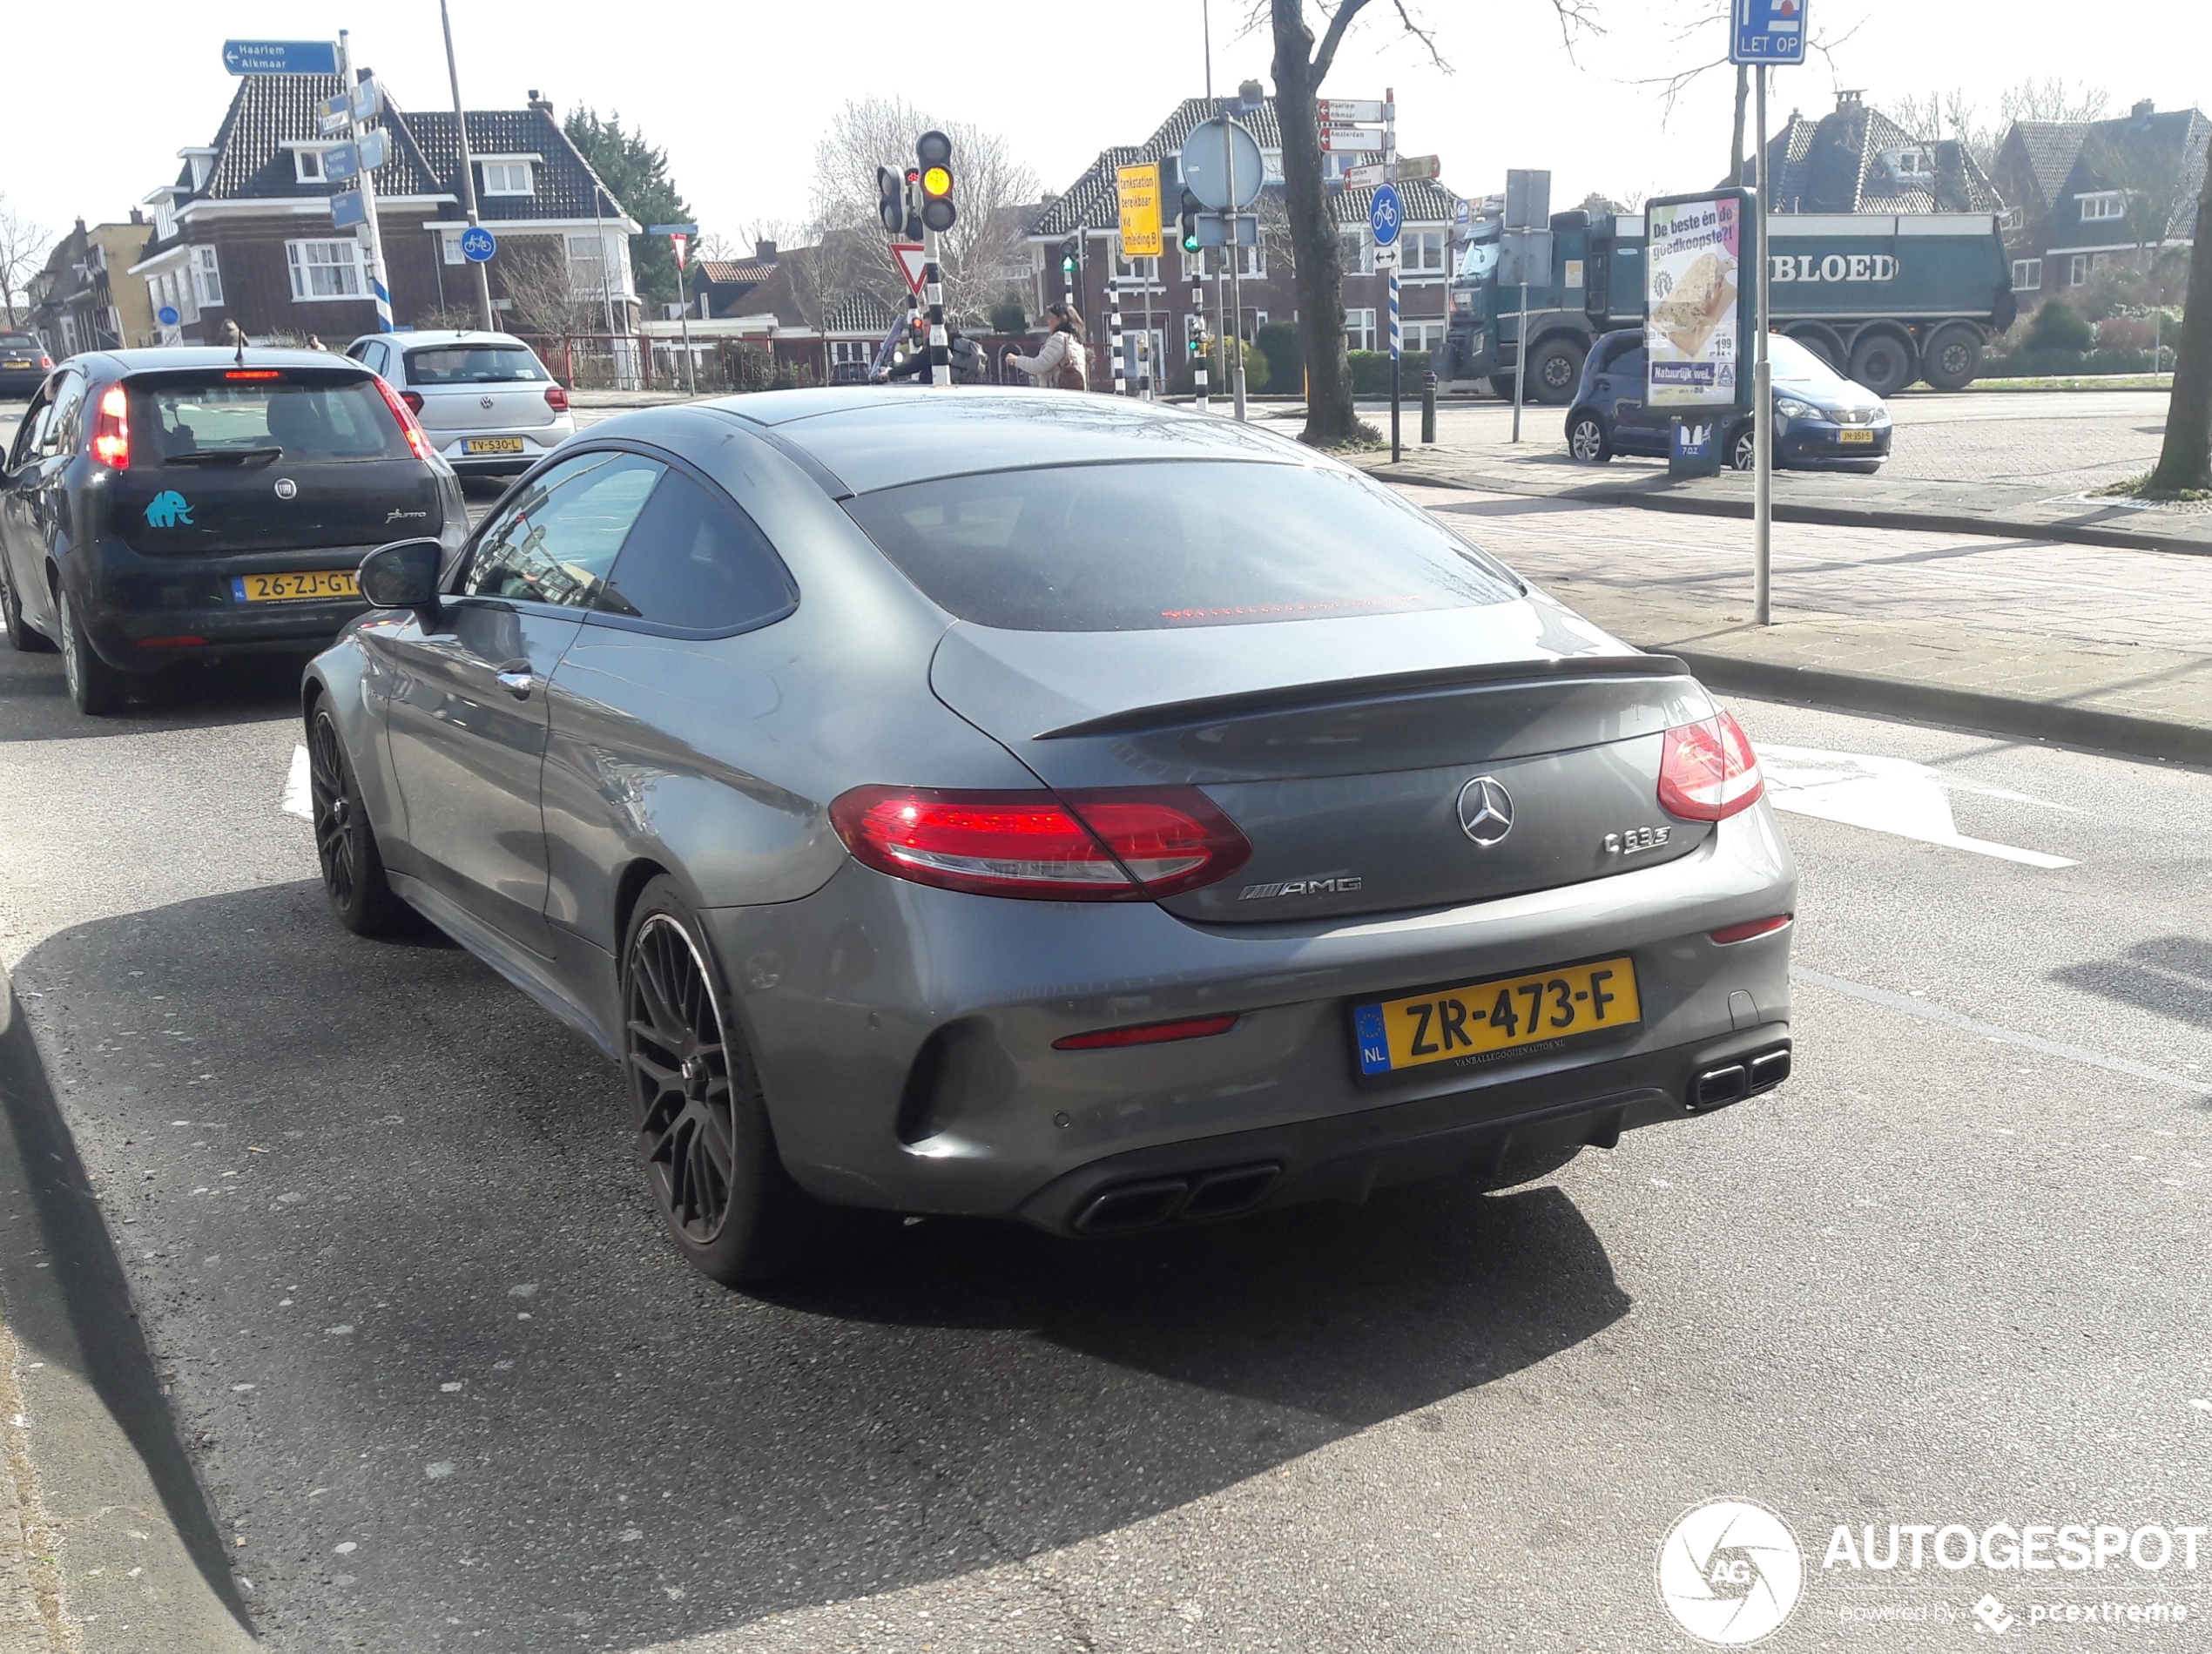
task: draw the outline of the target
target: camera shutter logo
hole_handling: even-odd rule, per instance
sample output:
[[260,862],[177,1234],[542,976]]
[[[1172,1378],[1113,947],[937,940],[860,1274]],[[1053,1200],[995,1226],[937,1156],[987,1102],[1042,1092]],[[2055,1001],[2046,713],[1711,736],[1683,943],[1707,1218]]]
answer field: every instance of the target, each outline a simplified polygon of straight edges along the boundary
[[1677,1624],[1699,1640],[1719,1645],[1747,1645],[1766,1638],[1788,1621],[1800,1597],[1804,1577],[1803,1555],[1791,1529],[1776,1514],[1762,1506],[1744,1501],[1721,1498],[1696,1507],[1679,1517],[1662,1541],[1656,1570],[1661,1601]]

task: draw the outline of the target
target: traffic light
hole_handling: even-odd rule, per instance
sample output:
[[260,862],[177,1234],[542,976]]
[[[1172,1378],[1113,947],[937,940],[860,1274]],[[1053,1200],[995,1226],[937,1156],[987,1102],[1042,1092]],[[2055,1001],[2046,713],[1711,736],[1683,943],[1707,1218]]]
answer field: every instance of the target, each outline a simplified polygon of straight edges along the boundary
[[1077,269],[1078,259],[1076,242],[1067,244],[1062,260],[1062,268],[1064,276],[1072,276]]
[[878,172],[880,219],[887,233],[896,238],[905,229],[907,217],[906,180],[902,175],[892,168],[879,165]]
[[1180,204],[1181,246],[1185,253],[1197,253],[1201,245],[1195,219],[1204,205],[1192,191],[1186,189],[1182,192]]
[[958,216],[951,197],[954,186],[951,140],[945,133],[934,130],[923,133],[917,141],[916,154],[920,164],[921,216],[925,228],[941,233],[950,228]]

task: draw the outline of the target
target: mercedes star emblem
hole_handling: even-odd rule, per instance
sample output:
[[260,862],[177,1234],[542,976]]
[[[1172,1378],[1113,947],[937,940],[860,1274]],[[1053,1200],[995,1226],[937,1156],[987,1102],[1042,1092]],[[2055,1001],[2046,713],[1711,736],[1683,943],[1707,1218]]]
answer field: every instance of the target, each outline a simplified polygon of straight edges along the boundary
[[1497,845],[1510,833],[1513,824],[1513,801],[1506,787],[1493,776],[1484,775],[1467,781],[1460,792],[1457,801],[1457,813],[1462,831],[1476,846],[1486,848]]
[[278,478],[273,484],[275,495],[281,499],[289,500],[296,496],[297,489],[295,482],[289,478]]

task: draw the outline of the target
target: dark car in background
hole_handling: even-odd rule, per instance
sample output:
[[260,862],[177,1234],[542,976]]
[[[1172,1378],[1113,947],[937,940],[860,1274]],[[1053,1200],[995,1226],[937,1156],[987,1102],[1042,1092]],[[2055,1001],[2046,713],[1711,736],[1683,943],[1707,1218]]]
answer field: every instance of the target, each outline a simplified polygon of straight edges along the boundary
[[[1779,469],[1837,469],[1873,472],[1890,453],[1892,424],[1883,400],[1871,390],[1842,376],[1805,345],[1784,334],[1769,335],[1775,411],[1775,465]],[[1579,462],[1602,462],[1617,454],[1667,458],[1671,438],[1672,410],[1649,408],[1645,403],[1646,356],[1642,327],[1605,334],[1589,351],[1565,428],[1568,451]],[[1745,471],[1755,464],[1752,420],[1747,412],[1724,416],[1719,434],[1722,463]]]
[[27,398],[37,390],[54,364],[39,337],[28,332],[0,331],[0,398]]
[[310,665],[302,692],[317,846],[335,916],[365,933],[415,908],[619,1063],[647,1184],[680,1250],[716,1279],[745,1281],[806,1260],[835,1208],[1001,1217],[1083,1236],[1212,1219],[1460,1170],[1480,1175],[1717,1109],[1777,1085],[1791,1068],[1789,953],[1797,879],[1747,739],[1680,661],[1624,646],[1362,472],[1252,427],[1138,402],[983,387],[957,394],[837,387],[633,411],[593,427],[513,488],[456,558],[435,540],[395,543],[362,561],[361,590],[378,606]]
[[0,483],[0,620],[18,651],[60,651],[71,698],[86,714],[119,712],[132,680],[179,660],[266,651],[313,652],[362,609],[354,573],[365,550],[402,534],[462,541],[468,523],[458,483],[396,393],[362,366],[322,352],[183,348],[89,353],[69,358],[46,379],[18,427]]

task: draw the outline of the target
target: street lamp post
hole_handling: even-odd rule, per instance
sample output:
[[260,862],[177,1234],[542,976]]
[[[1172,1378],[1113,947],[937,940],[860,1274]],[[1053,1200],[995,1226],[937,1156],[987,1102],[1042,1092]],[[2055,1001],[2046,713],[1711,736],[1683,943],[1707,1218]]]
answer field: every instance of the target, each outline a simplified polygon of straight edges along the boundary
[[[472,229],[480,226],[479,210],[473,169],[473,159],[466,128],[466,118],[459,83],[447,0],[439,1],[460,156],[462,204],[469,226]],[[488,269],[484,260],[469,260],[475,273],[480,321],[485,331],[497,331],[489,288]],[[438,258],[442,261],[444,252],[442,235]]]

